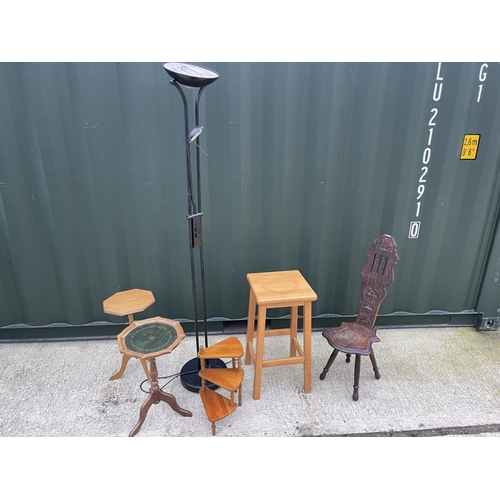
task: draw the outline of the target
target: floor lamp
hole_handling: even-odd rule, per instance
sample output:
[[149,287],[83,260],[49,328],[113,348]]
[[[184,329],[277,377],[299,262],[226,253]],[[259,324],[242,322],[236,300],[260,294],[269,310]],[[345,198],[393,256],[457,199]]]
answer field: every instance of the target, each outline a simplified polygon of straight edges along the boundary
[[[199,136],[204,129],[199,123],[199,102],[205,87],[216,81],[219,76],[215,71],[196,65],[181,63],[166,63],[162,66],[171,78],[170,82],[178,91],[182,99],[184,108],[186,158],[188,213],[187,217],[188,223],[192,290],[194,306],[194,319],[196,342],[196,353],[200,350],[199,339],[198,312],[198,299],[199,291],[197,285],[194,253],[198,250],[201,282],[201,293],[205,347],[208,347],[206,300],[202,232],[202,219],[200,169],[200,153]],[[195,357],[187,362],[182,368],[180,377],[182,385],[192,392],[198,392],[201,387],[201,379],[198,374],[201,367],[199,358]],[[198,89],[198,93],[195,103],[195,126],[190,131],[189,124],[189,116],[187,99],[181,85],[190,88]],[[197,146],[196,153],[196,198],[192,173],[190,148],[193,143]],[[225,363],[219,359],[208,360],[208,366],[212,368],[226,368]],[[219,387],[214,384],[206,382],[207,386],[213,389]]]

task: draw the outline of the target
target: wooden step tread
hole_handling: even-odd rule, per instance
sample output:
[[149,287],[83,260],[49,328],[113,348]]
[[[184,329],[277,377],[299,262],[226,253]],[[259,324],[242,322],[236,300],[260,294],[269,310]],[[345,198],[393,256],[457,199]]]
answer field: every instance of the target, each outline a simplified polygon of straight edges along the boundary
[[244,353],[243,347],[240,341],[235,337],[229,337],[221,341],[206,348],[201,347],[198,356],[200,359],[221,358],[235,358],[242,357]]
[[230,368],[214,368],[212,369],[207,369],[198,373],[200,377],[213,383],[229,391],[235,391],[242,383],[244,376],[244,372],[242,368],[241,370]]
[[208,388],[204,390],[200,390],[199,393],[203,403],[207,417],[210,422],[215,422],[226,417],[237,409],[237,404],[235,403],[231,406],[231,400]]

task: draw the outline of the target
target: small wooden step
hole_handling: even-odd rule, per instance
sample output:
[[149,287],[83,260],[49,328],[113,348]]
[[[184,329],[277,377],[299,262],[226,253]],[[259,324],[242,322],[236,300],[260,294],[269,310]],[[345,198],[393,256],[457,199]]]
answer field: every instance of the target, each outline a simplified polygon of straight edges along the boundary
[[213,345],[206,348],[200,348],[200,351],[197,356],[201,359],[224,358],[235,358],[242,357],[244,353],[243,347],[240,341],[235,337],[229,337]]
[[237,368],[215,368],[211,369],[207,369],[199,372],[199,376],[209,381],[222,388],[232,392],[236,390],[242,383],[244,376],[244,372],[242,369],[238,370]]
[[208,388],[204,390],[200,390],[199,393],[203,403],[208,420],[213,423],[228,416],[230,414],[237,408],[236,404],[231,405],[231,400]]

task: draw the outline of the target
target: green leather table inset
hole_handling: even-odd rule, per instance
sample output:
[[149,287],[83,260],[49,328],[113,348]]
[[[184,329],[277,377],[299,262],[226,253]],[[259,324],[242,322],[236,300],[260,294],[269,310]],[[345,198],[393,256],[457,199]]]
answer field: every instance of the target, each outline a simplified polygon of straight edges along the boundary
[[123,354],[145,360],[149,359],[169,353],[176,347],[185,336],[183,329],[179,322],[170,319],[159,317],[152,318],[133,322],[118,335],[117,339],[120,351]]
[[151,323],[145,325],[139,326],[132,330],[124,339],[125,345],[129,350],[137,353],[148,354],[155,352],[162,351],[168,348],[177,338],[177,332],[173,326],[162,323]]

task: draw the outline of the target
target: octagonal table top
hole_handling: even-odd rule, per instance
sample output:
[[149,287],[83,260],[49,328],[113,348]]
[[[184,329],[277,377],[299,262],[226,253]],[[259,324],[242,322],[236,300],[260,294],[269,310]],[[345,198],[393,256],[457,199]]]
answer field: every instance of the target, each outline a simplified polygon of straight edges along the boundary
[[139,289],[132,289],[129,290],[118,292],[107,299],[103,301],[103,306],[104,312],[112,315],[121,316],[142,312],[154,303],[155,299],[151,291]]
[[172,352],[185,336],[182,326],[178,321],[160,317],[155,317],[144,320],[134,321],[117,336],[118,345],[121,353],[141,359],[145,359],[154,358]]

